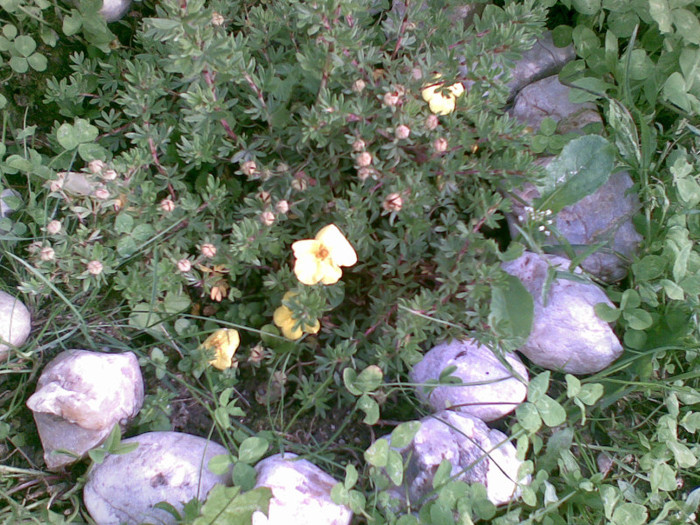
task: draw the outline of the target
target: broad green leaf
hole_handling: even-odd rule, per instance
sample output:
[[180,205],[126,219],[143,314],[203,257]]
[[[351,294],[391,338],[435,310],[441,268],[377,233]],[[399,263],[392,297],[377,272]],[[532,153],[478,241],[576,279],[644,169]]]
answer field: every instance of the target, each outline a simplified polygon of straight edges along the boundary
[[629,38],[633,33],[636,25],[639,24],[640,20],[636,13],[632,11],[620,12],[610,13],[607,20],[610,29],[618,38]]
[[227,487],[221,484],[216,484],[209,493],[201,511],[201,515],[194,521],[193,525],[214,525],[222,523],[229,525],[250,525],[254,512],[260,511],[267,515],[269,510],[269,502],[272,497],[272,491],[267,487],[260,487],[241,494],[241,487]]
[[98,128],[94,126],[87,120],[81,118],[77,118],[74,123],[73,127],[76,140],[80,143],[88,143],[94,141],[98,136],[99,132]]
[[22,74],[27,72],[29,68],[29,64],[26,58],[22,57],[14,56],[9,59],[9,64],[14,72]]
[[692,111],[691,101],[687,92],[685,80],[680,72],[675,71],[665,81],[662,91],[667,100],[687,112]]
[[410,421],[399,424],[391,433],[391,442],[394,447],[401,449],[409,445],[422,425],[419,421]]
[[88,162],[92,160],[103,160],[107,158],[108,153],[106,149],[96,143],[83,143],[78,146],[78,152],[80,156],[84,161]]
[[521,282],[516,276],[508,275],[504,283],[493,287],[488,320],[494,331],[507,338],[515,338],[524,342],[529,335],[532,328],[534,305],[533,298]]
[[676,477],[676,473],[670,466],[665,463],[656,463],[652,469],[650,476],[651,489],[655,492],[659,490],[668,491],[673,491],[677,489]]
[[593,193],[608,180],[614,165],[615,156],[614,147],[605,139],[597,135],[587,135],[569,142],[558,156],[546,167],[544,179],[539,182],[539,189],[542,196],[537,202],[538,209],[543,210],[549,209],[556,213],[566,206],[576,203],[584,197]]
[[634,263],[632,267],[636,277],[640,281],[648,281],[656,278],[662,275],[666,269],[667,261],[666,257],[655,255],[647,255],[638,262]]
[[598,318],[606,322],[615,322],[619,318],[620,314],[620,310],[616,308],[612,307],[605,303],[598,303],[594,306],[594,310]]
[[542,427],[542,420],[535,406],[529,402],[524,402],[517,407],[515,412],[519,423],[525,430],[531,433],[537,432]]
[[577,397],[586,405],[591,406],[595,404],[602,396],[604,392],[604,388],[602,384],[596,383],[592,383],[583,385],[581,390]]
[[403,459],[400,453],[395,450],[391,449],[388,452],[388,461],[385,470],[392,483],[398,486],[402,484],[404,471],[403,466]]
[[679,34],[688,42],[695,44],[700,44],[700,23],[697,18],[696,14],[686,9],[679,8],[672,11],[673,22]]
[[245,491],[250,490],[255,487],[257,476],[257,472],[254,467],[247,463],[240,461],[234,464],[231,477],[233,484]]
[[442,486],[448,482],[452,474],[452,463],[447,459],[442,460],[435,473],[432,482],[432,487],[436,489]]
[[670,440],[666,442],[669,449],[673,454],[679,468],[689,468],[693,467],[697,464],[698,460],[697,458],[689,448],[683,444],[677,441]]
[[388,461],[389,443],[386,439],[381,438],[377,440],[365,451],[364,456],[365,460],[371,465],[377,467],[385,467]]
[[348,490],[352,489],[355,485],[359,477],[358,472],[356,468],[353,464],[349,463],[346,466],[346,473],[344,483],[344,487]]
[[133,229],[134,220],[132,216],[122,211],[115,219],[114,228],[115,233],[128,233]]
[[685,294],[683,289],[679,285],[672,281],[667,279],[662,279],[660,282],[664,288],[664,292],[665,292],[669,299],[681,301],[685,298]]
[[269,447],[269,442],[265,439],[257,436],[253,436],[244,440],[240,445],[238,453],[238,459],[245,463],[252,464],[258,461],[267,451]]
[[36,43],[32,37],[25,35],[21,35],[16,37],[14,41],[14,46],[16,50],[20,55],[24,57],[28,57],[35,51],[36,47]]
[[623,311],[623,317],[628,323],[630,328],[637,330],[645,330],[653,324],[653,319],[649,313],[644,310],[637,308]]
[[589,28],[583,25],[578,25],[573,30],[572,35],[574,46],[578,55],[582,58],[588,58],[596,49],[600,48],[601,45],[599,37]]
[[182,23],[178,20],[174,20],[161,18],[144,18],[143,21],[145,25],[161,30],[170,32],[177,28],[181,27]]
[[580,13],[586,15],[594,15],[601,10],[601,0],[573,0],[573,7]]
[[56,135],[57,140],[62,147],[66,150],[70,151],[76,148],[80,142],[77,137],[72,125],[67,123],[63,123],[58,129]]
[[574,376],[570,374],[566,374],[565,378],[567,385],[567,397],[570,398],[574,397],[578,395],[581,389],[581,384],[579,379]]
[[672,25],[673,19],[671,11],[668,4],[668,0],[648,0],[649,6],[649,13],[658,25],[659,29],[662,33],[668,33],[672,31]]
[[562,424],[566,419],[566,412],[561,405],[549,396],[545,395],[539,400],[535,404],[542,419],[545,424],[550,427],[554,427]]
[[682,179],[676,180],[676,185],[678,189],[678,194],[681,200],[685,204],[686,208],[695,208],[700,202],[700,186],[694,178],[687,177]]
[[[7,39],[12,40],[17,36],[18,32],[17,27],[12,24],[8,24],[3,25],[2,32],[3,34]],[[8,49],[4,49],[5,51]]]
[[42,72],[46,70],[48,62],[45,56],[39,53],[35,53],[27,59],[29,64],[35,71]]
[[62,30],[65,36],[70,36],[75,35],[80,29],[82,25],[82,16],[75,10],[70,11],[72,14],[63,18]]
[[365,413],[365,417],[363,418],[363,422],[368,425],[374,425],[378,421],[380,414],[379,404],[367,394],[363,394],[358,400],[357,405],[358,409]]
[[221,454],[211,458],[207,466],[207,467],[213,474],[218,475],[222,475],[227,473],[232,466],[233,462],[230,456],[226,454]]
[[530,380],[528,387],[528,400],[533,403],[535,403],[546,394],[549,387],[551,373],[548,370],[539,374]]
[[380,368],[375,365],[371,365],[366,368],[358,375],[354,369],[346,368],[343,372],[343,378],[345,386],[351,394],[358,396],[373,391],[381,385],[383,378],[383,374]]

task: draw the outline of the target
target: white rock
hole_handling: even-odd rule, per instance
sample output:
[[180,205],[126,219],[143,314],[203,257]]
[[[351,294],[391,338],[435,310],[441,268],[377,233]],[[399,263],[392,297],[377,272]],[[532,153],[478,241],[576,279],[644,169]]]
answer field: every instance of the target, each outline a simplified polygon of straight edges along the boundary
[[581,103],[574,103],[569,100],[570,88],[560,83],[558,77],[554,75],[525,86],[516,97],[513,106],[509,111],[510,115],[538,131],[542,120],[548,117],[559,123],[558,131],[563,134],[573,131],[581,130],[585,126],[592,123],[603,123],[595,105],[591,102]]
[[331,490],[338,482],[328,474],[307,460],[295,460],[296,454],[286,453],[271,456],[259,462],[255,467],[258,474],[256,487],[267,487],[271,489],[273,496],[270,502],[268,518],[261,511],[253,514],[253,525],[334,525],[349,525],[353,512],[345,506],[334,503],[331,498]]
[[107,22],[113,22],[122,18],[127,11],[131,4],[131,0],[103,0],[103,6],[100,10],[100,14],[104,17]]
[[460,379],[464,386],[454,384],[425,389],[419,386],[417,392],[419,397],[437,411],[452,408],[458,412],[476,417],[484,421],[491,421],[502,417],[515,409],[526,398],[528,376],[527,369],[515,354],[506,355],[505,359],[511,368],[506,367],[491,350],[475,341],[468,340],[462,341],[453,340],[438,345],[425,354],[422,360],[414,366],[410,374],[411,381],[419,384],[438,379],[443,370],[450,366],[456,366],[456,371],[450,374]]
[[215,475],[207,469],[208,463],[214,456],[228,454],[225,448],[204,438],[176,432],[151,432],[123,440],[123,444],[138,443],[138,447],[129,453],[116,455],[107,455],[102,464],[97,464],[89,471],[86,485],[83,490],[84,502],[91,516],[98,525],[138,525],[145,522],[163,525],[173,525],[177,522],[172,515],[163,510],[153,508],[157,503],[164,502],[171,503],[180,513],[184,504],[196,497],[203,501],[216,483],[226,484],[230,479],[230,474]]
[[517,276],[534,299],[533,327],[527,342],[519,350],[536,364],[548,369],[575,374],[588,374],[603,370],[622,354],[623,349],[609,324],[596,316],[594,306],[599,303],[614,307],[603,291],[594,284],[559,278],[552,282],[543,304],[542,292],[547,278],[548,268],[552,266],[566,272],[571,262],[566,258],[550,255],[540,255],[527,252],[519,258],[503,264],[503,269],[510,274]]
[[137,414],[143,404],[144,392],[143,381],[137,358],[133,353],[113,354],[100,353],[83,350],[69,350],[60,354],[47,365],[37,383],[37,391],[27,400],[27,405],[33,412],[44,450],[44,457],[48,468],[53,470],[75,461],[70,455],[54,453],[61,448],[81,456],[103,442],[116,424],[124,425]]
[[[613,283],[622,279],[627,275],[629,263],[637,253],[642,237],[635,229],[632,219],[640,210],[640,204],[637,194],[629,191],[634,184],[628,172],[620,171],[611,175],[606,183],[592,194],[585,197],[576,203],[563,208],[553,218],[556,229],[577,253],[593,245],[604,243],[602,247],[583,261],[580,267],[606,282]],[[525,208],[540,196],[538,190],[528,182],[520,191],[515,192],[516,198],[511,199],[513,212],[507,217],[511,235],[515,238],[518,234],[516,226],[520,221],[518,217],[527,217]],[[551,161],[552,157],[538,159],[537,163],[545,166]],[[551,237],[549,242],[555,245],[557,241]]]
[[10,347],[20,347],[27,339],[31,330],[31,316],[29,311],[26,307],[20,300],[5,292],[0,291],[0,360],[4,360],[9,354]]
[[433,490],[433,477],[442,460],[448,460],[452,465],[451,475],[455,479],[470,483],[480,483],[485,486],[489,500],[496,505],[506,504],[521,495],[519,486],[530,482],[529,476],[519,480],[518,472],[522,462],[516,458],[516,449],[500,431],[490,429],[480,419],[450,411],[444,411],[421,420],[421,428],[416,434],[411,444],[399,451],[408,462],[404,475],[404,486],[390,489],[391,496],[400,503],[404,502],[406,491],[413,506],[420,506]]

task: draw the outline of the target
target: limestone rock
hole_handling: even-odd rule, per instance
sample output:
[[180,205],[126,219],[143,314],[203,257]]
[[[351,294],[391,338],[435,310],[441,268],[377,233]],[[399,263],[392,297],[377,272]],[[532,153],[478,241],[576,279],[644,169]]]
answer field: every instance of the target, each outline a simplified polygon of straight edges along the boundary
[[491,430],[480,419],[450,411],[444,411],[421,420],[421,427],[410,444],[399,451],[408,462],[404,475],[404,486],[390,489],[390,494],[397,502],[403,502],[407,492],[413,505],[419,504],[433,491],[432,483],[435,472],[442,461],[447,459],[452,465],[452,475],[455,479],[470,483],[482,483],[486,488],[489,500],[496,505],[505,504],[517,498],[520,493],[519,484],[527,484],[530,480],[529,476],[521,480],[517,479],[521,461],[517,459],[515,448],[504,434],[497,430]]
[[138,525],[145,522],[163,525],[173,525],[177,522],[172,515],[153,506],[160,502],[166,502],[174,506],[178,511],[182,511],[183,504],[196,497],[203,501],[216,483],[226,484],[231,474],[216,475],[209,471],[207,465],[214,456],[228,454],[227,449],[204,438],[177,432],[151,432],[123,440],[123,444],[138,443],[138,448],[125,454],[108,455],[101,464],[97,464],[89,471],[87,481],[83,491],[84,502],[91,516],[98,525]]
[[603,123],[594,103],[589,102],[583,103],[574,103],[569,101],[569,95],[571,88],[560,83],[556,74],[528,85],[521,90],[515,98],[514,104],[508,114],[538,131],[542,120],[548,117],[559,123],[558,130],[562,134],[580,130],[585,126],[592,123]]
[[113,22],[121,19],[128,10],[131,4],[131,0],[103,0],[103,5],[99,12],[104,17],[107,22]]
[[455,366],[457,370],[450,375],[460,378],[464,386],[454,384],[439,386],[431,390],[418,386],[417,391],[419,397],[437,411],[452,408],[458,412],[476,417],[484,421],[491,421],[502,417],[516,408],[527,396],[528,371],[515,354],[506,355],[505,359],[510,368],[506,367],[491,350],[475,341],[458,341],[454,340],[438,345],[425,354],[422,360],[413,367],[410,376],[412,382],[422,384],[432,380],[437,380],[444,369],[450,366]]
[[48,468],[53,470],[75,461],[73,457],[53,452],[59,449],[65,449],[81,456],[104,441],[116,424],[124,425],[137,414],[143,404],[144,392],[143,381],[137,358],[133,353],[109,354],[80,350],[69,350],[60,354],[47,365],[37,383],[37,391],[27,400],[27,405],[33,412],[44,450],[44,457]]
[[524,87],[546,77],[558,74],[564,65],[575,58],[575,51],[572,45],[562,48],[556,47],[553,42],[551,31],[546,31],[536,42],[534,46],[523,54],[521,59],[517,61],[511,72],[511,80],[507,83],[512,97]]
[[334,503],[331,498],[331,490],[338,481],[307,460],[295,460],[296,454],[286,453],[271,456],[259,462],[255,467],[258,474],[256,487],[267,487],[271,489],[273,496],[270,502],[268,518],[261,512],[254,513],[252,525],[306,525],[313,522],[314,525],[348,525],[353,514],[347,507]]
[[518,259],[504,263],[502,267],[507,272],[519,278],[534,300],[534,313],[532,330],[526,344],[518,350],[536,364],[545,368],[575,374],[590,374],[604,369],[622,354],[622,346],[609,324],[596,316],[594,306],[600,302],[615,307],[603,291],[593,283],[583,283],[559,277],[552,282],[543,303],[542,294],[550,265],[566,272],[570,264],[568,259],[552,255],[540,255],[527,252]]
[[10,347],[20,347],[27,339],[31,330],[31,316],[29,311],[26,307],[20,300],[5,292],[0,291],[0,360],[5,359],[9,354]]
[[[585,251],[589,246],[601,243],[606,243],[598,251],[588,257],[582,262],[581,267],[593,275],[608,283],[618,282],[627,275],[629,264],[637,252],[643,237],[635,230],[632,219],[641,207],[636,193],[630,192],[633,182],[629,174],[625,170],[611,175],[607,182],[592,194],[585,197],[578,202],[559,211],[553,219],[555,227],[576,252]],[[536,188],[528,183],[516,194],[517,198],[511,199],[513,212],[507,218],[511,234],[514,238],[518,233],[515,225],[520,222],[518,218],[527,216],[524,208],[540,196]],[[540,161],[544,166],[550,161],[551,157]]]

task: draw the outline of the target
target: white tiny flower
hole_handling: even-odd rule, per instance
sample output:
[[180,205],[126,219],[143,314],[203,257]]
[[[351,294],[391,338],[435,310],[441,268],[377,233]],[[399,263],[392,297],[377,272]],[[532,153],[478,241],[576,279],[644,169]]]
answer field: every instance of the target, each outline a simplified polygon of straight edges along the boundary
[[192,267],[191,263],[188,259],[184,258],[180,259],[177,263],[177,267],[180,272],[185,273],[190,271]]
[[43,247],[40,252],[40,257],[42,261],[48,261],[53,260],[55,256],[55,252],[54,251],[51,247]]
[[208,258],[212,258],[216,256],[217,250],[216,246],[210,243],[206,243],[201,246],[201,251],[202,255]]
[[57,234],[61,231],[62,227],[62,223],[60,221],[56,220],[51,220],[53,221],[50,221],[46,228],[47,233],[53,235]]
[[101,262],[97,260],[92,260],[94,261],[90,261],[87,265],[87,269],[88,273],[89,273],[96,276],[100,274],[103,270],[103,266]]

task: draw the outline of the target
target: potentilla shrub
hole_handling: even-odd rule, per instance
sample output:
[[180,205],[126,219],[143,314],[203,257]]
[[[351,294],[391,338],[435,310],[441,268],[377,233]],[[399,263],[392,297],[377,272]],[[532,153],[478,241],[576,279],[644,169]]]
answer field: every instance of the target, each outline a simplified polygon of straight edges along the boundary
[[[508,290],[508,280],[498,266],[505,248],[496,235],[507,207],[503,193],[535,176],[522,126],[506,116],[508,68],[535,41],[544,23],[545,12],[530,1],[481,6],[471,24],[458,17],[462,2],[410,2],[406,10],[391,10],[387,2],[343,0],[265,2],[164,0],[125,37],[98,52],[94,47],[71,55],[71,73],[47,83],[46,103],[55,104],[66,120],[55,122],[50,141],[41,170],[29,170],[50,212],[38,215],[31,261],[58,288],[74,292],[102,287],[127,302],[131,326],[163,339],[193,336],[223,324],[240,330],[242,348],[255,348],[254,356],[292,354],[304,363],[306,380],[323,382],[332,377],[323,394],[343,390],[341,370],[377,365],[387,377],[399,378],[428,345],[452,336],[472,335],[507,345],[515,332],[492,300],[493,290]],[[184,354],[182,368],[200,373],[213,356],[202,351],[199,358]],[[39,294],[52,293],[42,279],[30,278],[24,289]]]

